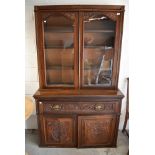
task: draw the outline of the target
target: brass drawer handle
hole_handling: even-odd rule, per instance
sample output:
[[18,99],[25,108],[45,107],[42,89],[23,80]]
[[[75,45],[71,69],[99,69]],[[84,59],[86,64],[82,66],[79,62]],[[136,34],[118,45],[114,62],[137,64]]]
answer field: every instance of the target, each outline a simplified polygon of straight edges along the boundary
[[101,105],[97,105],[96,107],[95,105],[95,110],[102,110],[102,106]]
[[59,105],[54,105],[49,107],[53,110],[56,110],[57,111],[61,109],[61,106]]

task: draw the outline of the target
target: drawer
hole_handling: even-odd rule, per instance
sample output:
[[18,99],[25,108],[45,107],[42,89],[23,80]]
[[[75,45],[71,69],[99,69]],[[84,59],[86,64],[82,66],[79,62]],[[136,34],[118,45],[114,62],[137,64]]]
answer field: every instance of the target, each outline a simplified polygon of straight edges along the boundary
[[82,114],[87,113],[85,114],[92,113],[119,113],[120,111],[120,105],[118,101],[108,102],[59,102],[45,101],[41,103],[43,104],[39,104],[39,113],[57,113],[59,114],[64,113],[62,114],[67,113]]

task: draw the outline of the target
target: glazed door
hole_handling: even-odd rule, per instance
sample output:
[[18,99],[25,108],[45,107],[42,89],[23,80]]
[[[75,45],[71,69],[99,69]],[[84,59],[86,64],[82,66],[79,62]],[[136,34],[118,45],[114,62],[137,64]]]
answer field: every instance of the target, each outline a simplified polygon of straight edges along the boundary
[[116,121],[116,117],[112,115],[96,115],[92,116],[79,116],[78,119],[78,147],[88,147],[105,146],[112,146],[114,139],[114,134]]
[[114,87],[116,84],[116,69],[114,72],[113,67],[117,68],[116,60],[117,58],[114,60],[115,56],[116,58],[117,49],[116,51],[117,47],[118,42],[117,42],[119,22],[119,17],[116,13],[114,14],[109,13],[105,12],[83,12],[85,13],[81,13],[81,18],[80,22],[81,26],[80,28],[81,36],[81,50],[80,48],[81,54],[81,87]]
[[38,55],[40,62],[41,62],[39,67],[40,73],[40,84],[42,88],[49,87],[78,87],[78,32],[78,13],[74,12],[54,12],[50,11],[52,12],[41,13],[36,15],[37,17],[37,22],[36,20],[38,31],[38,35],[39,57]]
[[66,117],[60,116],[56,116],[56,115],[51,117],[49,116],[41,116],[43,120],[43,124],[42,125],[43,127],[42,132],[44,144],[47,145],[51,146],[74,147],[76,144],[76,140],[75,133],[76,135],[75,128],[75,117],[69,116],[64,116]]

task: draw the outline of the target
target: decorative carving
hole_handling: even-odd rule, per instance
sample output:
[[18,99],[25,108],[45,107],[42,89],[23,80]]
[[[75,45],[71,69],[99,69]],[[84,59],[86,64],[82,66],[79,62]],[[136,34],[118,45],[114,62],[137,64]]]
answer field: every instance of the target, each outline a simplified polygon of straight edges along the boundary
[[91,20],[89,19],[98,18],[97,15],[97,13],[93,12],[85,12],[83,18],[84,22],[89,22]]
[[57,110],[55,111],[60,110],[61,110],[62,105],[58,104],[54,104],[49,107],[53,110]]
[[114,21],[118,20],[117,19],[117,13],[109,12],[104,12],[103,14]]
[[59,16],[57,15],[63,16],[68,19],[74,21],[75,19],[75,13],[69,12],[70,13],[64,12],[58,12],[60,13],[56,12],[52,12],[54,13],[47,13],[43,15],[43,20],[48,20],[48,18],[50,18],[52,16]]
[[85,14],[84,12],[84,17],[83,17],[85,22],[89,22],[93,20],[100,20],[105,18],[109,18],[114,21],[118,20],[117,19],[117,14],[112,12],[101,12],[103,13],[99,12],[86,12]]
[[82,103],[84,104],[80,104],[79,107],[80,112],[81,111],[86,111],[84,110],[90,111],[94,110],[94,104]]
[[73,21],[75,20],[75,13],[69,12],[71,13],[62,13],[62,15],[69,19]]
[[107,104],[105,107],[106,112],[107,111],[111,111],[110,110],[114,109],[114,104]]
[[[48,125],[50,126],[51,130],[50,135],[51,133],[51,137],[54,141],[59,142],[60,140],[60,134],[61,136],[60,129],[60,125],[61,125],[59,121],[52,121],[54,122],[49,122]],[[62,126],[62,128],[63,128],[63,127]]]
[[96,142],[97,143],[106,143],[108,140],[110,136],[110,132],[109,131],[111,122],[109,121],[100,121],[102,120],[98,121],[100,120],[96,121],[97,120],[93,121],[95,120],[91,121],[93,120],[89,121],[87,120],[85,123],[85,129],[88,130],[84,132],[87,132],[86,137],[90,143]]
[[94,145],[106,144],[110,144],[113,137],[112,136],[112,132],[114,128],[113,129],[114,122],[112,117],[110,116],[105,116],[107,117],[101,116],[97,116],[99,117],[93,116],[85,116],[87,117],[83,117],[81,121],[81,127],[85,130],[81,131],[82,133],[82,145],[91,145],[96,144]]
[[107,136],[109,132],[108,128],[110,127],[110,121],[103,121],[105,122],[101,121],[92,121],[94,122],[90,121],[92,122],[87,122],[86,125],[90,133],[93,137],[94,138],[97,136],[102,136],[103,137],[104,136],[105,138],[105,134]]
[[[89,102],[91,103],[62,103],[58,104],[60,103],[54,104],[56,103],[50,104],[45,104],[44,106],[45,110],[43,111],[48,112],[78,112],[76,113],[81,112],[97,112],[95,111],[102,112],[115,112],[115,105],[117,104],[113,103],[93,103]],[[56,107],[60,107],[58,108],[56,108]],[[53,107],[54,107],[55,107],[54,109]]]
[[47,123],[48,133],[48,138],[53,141],[59,143],[63,141],[64,142],[70,142],[71,140],[70,136],[68,136],[68,132],[69,122],[62,122],[58,120],[54,120],[52,121],[51,121]]

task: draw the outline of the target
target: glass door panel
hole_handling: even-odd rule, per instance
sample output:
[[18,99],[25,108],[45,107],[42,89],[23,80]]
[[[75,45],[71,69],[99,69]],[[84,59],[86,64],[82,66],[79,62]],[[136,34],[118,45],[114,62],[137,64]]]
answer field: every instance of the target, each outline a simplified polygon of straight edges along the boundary
[[84,13],[83,21],[84,23],[84,36],[83,63],[83,85],[85,86],[106,87],[111,86],[112,82],[112,72],[113,58],[114,52],[115,32],[116,22],[108,18],[101,13],[95,12],[97,13]]
[[76,22],[75,24],[76,14],[74,13],[65,13],[60,12],[62,13],[53,13],[49,14],[44,17],[43,26],[44,24],[44,41],[45,51],[46,73],[45,78],[46,76],[46,82],[47,86],[73,86],[75,81],[74,80],[74,75],[75,77],[74,70],[75,63],[74,58],[75,52],[74,48],[75,30]]

